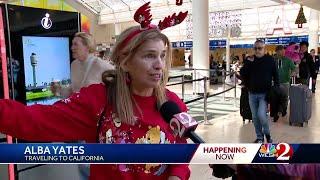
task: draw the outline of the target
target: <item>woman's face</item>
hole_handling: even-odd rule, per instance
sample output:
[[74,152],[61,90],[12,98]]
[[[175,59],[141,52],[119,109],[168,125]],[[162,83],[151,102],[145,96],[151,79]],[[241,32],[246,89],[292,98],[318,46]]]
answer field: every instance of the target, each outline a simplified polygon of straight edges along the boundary
[[304,53],[308,51],[308,46],[303,44],[303,45],[300,46],[300,52]]
[[87,57],[89,53],[89,48],[83,44],[82,39],[79,37],[75,37],[72,42],[71,51],[72,51],[72,55],[74,59],[82,60],[86,60]]
[[125,70],[129,72],[131,83],[131,88],[137,93],[146,95],[150,96],[153,92],[153,89],[158,86],[161,81],[162,77],[163,70],[165,67],[166,48],[164,42],[158,38],[153,40],[149,40],[142,44],[139,48],[136,53],[131,59],[126,62],[124,66]]
[[315,50],[311,50],[310,53],[312,56],[315,56]]

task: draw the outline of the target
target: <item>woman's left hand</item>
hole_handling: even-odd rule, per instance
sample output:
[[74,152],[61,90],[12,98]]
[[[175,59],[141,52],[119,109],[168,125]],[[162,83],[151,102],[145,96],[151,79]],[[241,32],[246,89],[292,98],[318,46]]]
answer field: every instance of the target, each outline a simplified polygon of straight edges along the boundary
[[175,176],[169,176],[168,180],[181,180],[179,177]]

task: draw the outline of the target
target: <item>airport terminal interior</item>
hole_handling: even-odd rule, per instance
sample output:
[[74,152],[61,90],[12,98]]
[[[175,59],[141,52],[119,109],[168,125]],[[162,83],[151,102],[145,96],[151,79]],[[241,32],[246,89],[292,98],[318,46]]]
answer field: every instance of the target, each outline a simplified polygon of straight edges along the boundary
[[[255,127],[253,121],[242,115],[244,82],[240,75],[240,70],[247,60],[256,55],[256,40],[263,42],[265,55],[277,58],[279,49],[283,48],[283,52],[287,52],[292,44],[298,46],[302,42],[308,42],[307,53],[313,49],[314,74],[318,74],[320,61],[320,4],[318,0],[150,0],[153,25],[171,14],[188,11],[185,20],[179,24],[162,31],[171,40],[171,48],[172,61],[167,88],[178,95],[187,106],[188,112],[199,124],[195,132],[208,143],[253,143],[256,139]],[[148,2],[147,0],[5,0],[0,2],[0,53],[1,59],[8,59],[6,75],[1,71],[1,98],[8,98],[17,100],[27,105],[38,104],[52,104],[60,98],[51,98],[52,94],[48,85],[59,81],[63,85],[70,84],[71,45],[74,34],[80,31],[90,33],[94,39],[96,45],[95,54],[105,61],[110,61],[111,53],[120,33],[127,28],[137,24],[133,18],[134,13],[139,7]],[[297,66],[290,75],[287,113],[279,116],[277,120],[271,116],[270,104],[266,110],[273,143],[320,143],[320,75],[313,78],[309,75],[306,83],[296,81],[300,59],[292,63]],[[30,165],[18,164],[16,168],[16,180],[82,180],[77,165]],[[304,83],[309,94],[308,109],[309,117],[296,123],[291,121],[294,97],[290,97],[291,93],[291,87]],[[212,176],[212,170],[207,164],[193,164],[189,166],[191,171],[190,180],[206,179],[220,179]],[[0,180],[8,180],[8,166],[0,163]],[[35,69],[42,65],[39,59],[45,56],[48,60],[45,69],[37,70],[37,75]],[[7,143],[5,134],[0,134],[1,143]],[[64,60],[60,63],[53,63],[56,57]],[[19,82],[19,76],[23,76],[23,82]],[[2,89],[7,82],[7,91]],[[291,53],[297,53],[294,49]]]

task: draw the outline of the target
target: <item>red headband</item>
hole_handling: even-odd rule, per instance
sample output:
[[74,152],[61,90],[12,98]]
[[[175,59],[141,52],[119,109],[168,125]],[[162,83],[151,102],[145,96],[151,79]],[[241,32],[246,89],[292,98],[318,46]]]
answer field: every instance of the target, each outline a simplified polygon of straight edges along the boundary
[[135,37],[135,36],[144,31],[152,29],[157,29],[158,27],[154,25],[150,24],[152,25],[150,25],[146,28],[142,29],[141,28],[134,31],[129,34],[126,39],[122,42],[120,48],[121,46],[121,50],[126,44],[127,46],[127,43]]
[[[188,11],[184,12],[180,12],[177,16],[176,13],[166,17],[156,25],[151,24],[152,16],[150,12],[150,10],[151,6],[149,6],[150,2],[147,2],[139,8],[137,10],[134,15],[134,20],[140,24],[140,29],[134,31],[130,33],[127,37],[121,44],[121,49],[131,40],[137,35],[142,32],[148,30],[153,29],[157,29],[162,30],[176,25],[181,23],[186,17],[188,13]],[[176,4],[178,5],[182,5],[182,0],[176,0]]]

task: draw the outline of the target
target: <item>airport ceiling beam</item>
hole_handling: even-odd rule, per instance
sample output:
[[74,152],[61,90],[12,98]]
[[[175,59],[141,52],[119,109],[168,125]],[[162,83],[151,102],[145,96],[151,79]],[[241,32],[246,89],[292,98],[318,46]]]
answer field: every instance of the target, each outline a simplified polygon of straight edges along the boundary
[[82,14],[88,17],[90,20],[91,21],[96,24],[98,23],[98,16],[99,16],[98,12],[96,12],[92,9],[91,9],[88,7],[87,7],[83,4],[75,0],[65,0],[65,2],[74,8]]
[[289,2],[293,2],[299,4],[300,4],[307,7],[320,11],[320,5],[319,0],[289,0],[291,1],[285,0],[271,0],[273,1],[281,4],[285,4]]

